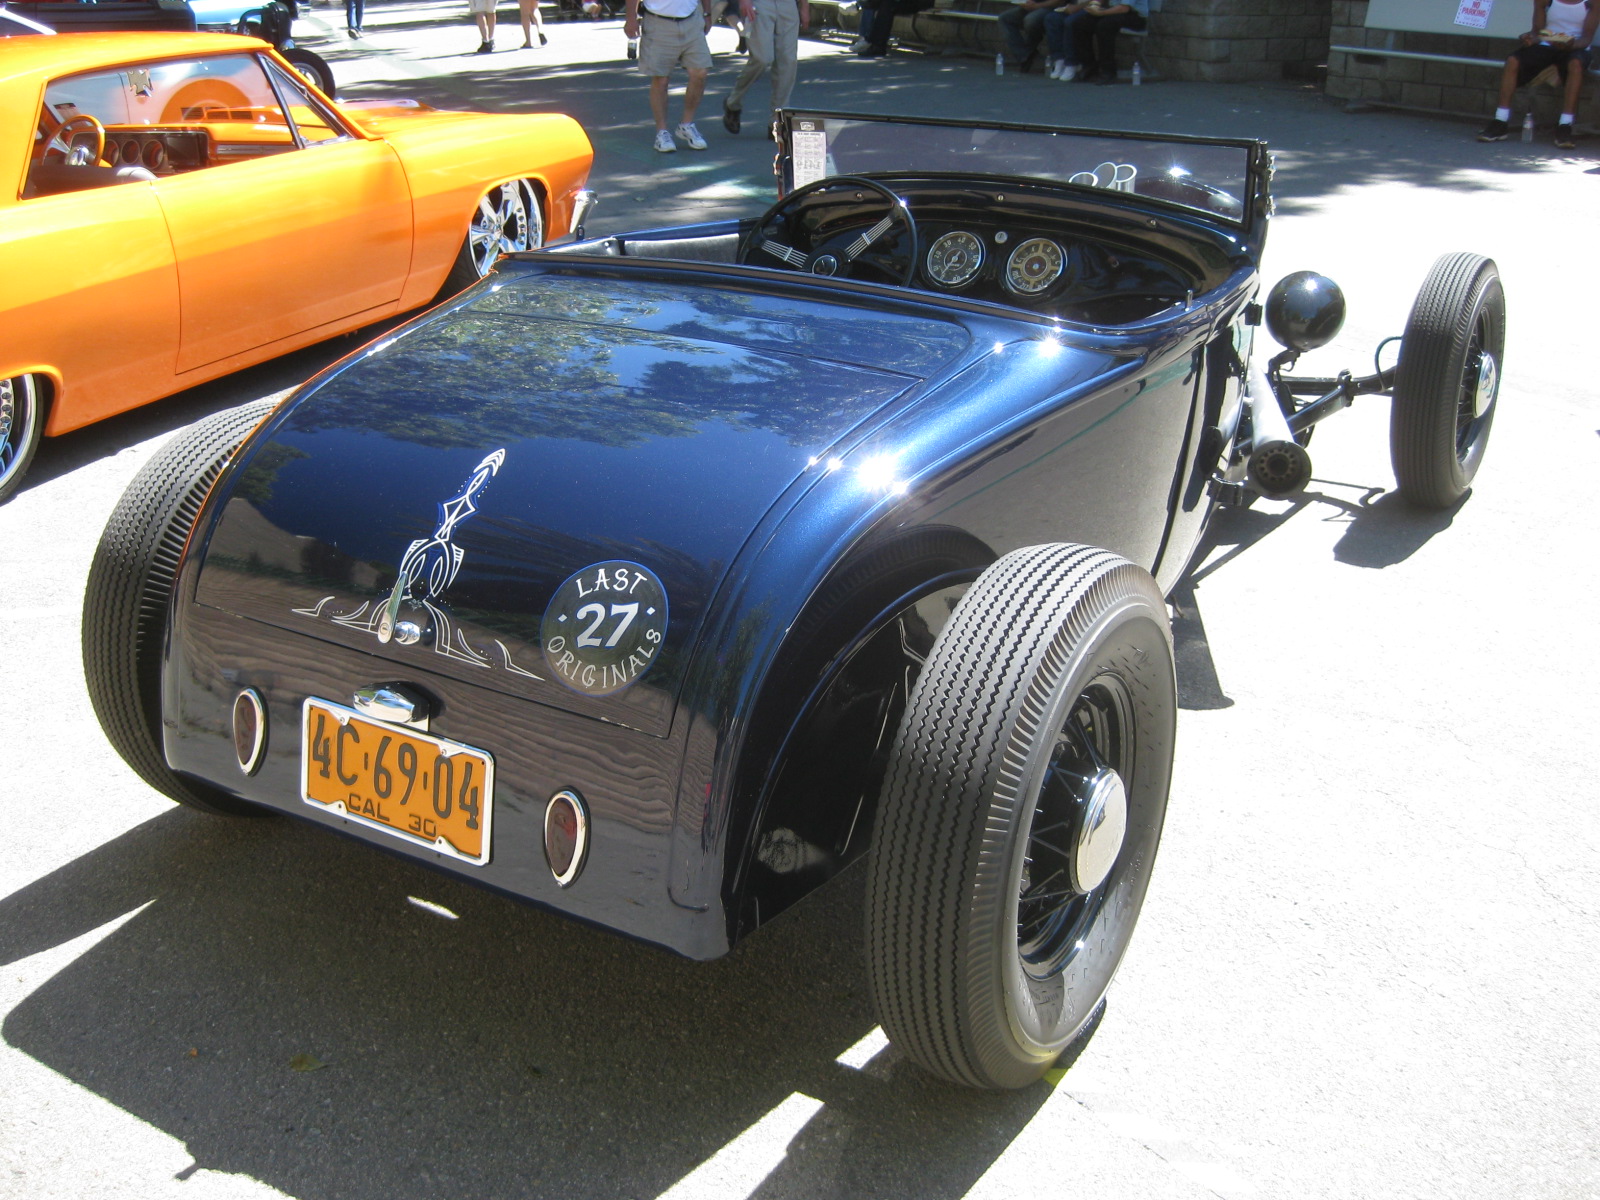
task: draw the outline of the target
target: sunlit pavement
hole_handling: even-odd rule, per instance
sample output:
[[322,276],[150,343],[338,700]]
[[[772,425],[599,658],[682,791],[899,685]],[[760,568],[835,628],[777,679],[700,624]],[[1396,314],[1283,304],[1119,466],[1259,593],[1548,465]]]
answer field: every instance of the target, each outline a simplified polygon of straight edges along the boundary
[[[1349,115],[1300,86],[1093,88],[1007,76],[972,58],[852,59],[836,44],[806,42],[796,103],[1268,137],[1279,152],[1278,197],[1266,277],[1309,266],[1337,277],[1351,301],[1347,330],[1309,369],[1367,371],[1378,339],[1398,331],[1427,266],[1441,251],[1475,249],[1500,261],[1512,322],[1501,410],[1478,487],[1454,513],[1424,517],[1388,496],[1387,402],[1367,399],[1317,432],[1315,479],[1303,500],[1226,513],[1179,615],[1185,666],[1177,778],[1154,889],[1100,1030],[1061,1080],[1005,1097],[961,1093],[927,1081],[880,1044],[860,970],[857,900],[848,878],[718,963],[697,965],[570,924],[286,821],[224,822],[178,810],[142,786],[105,745],[89,712],[78,664],[78,603],[93,543],[123,485],[171,430],[217,407],[281,391],[360,342],[343,338],[45,445],[29,486],[0,510],[0,604],[8,701],[0,780],[0,1196],[381,1199],[447,1197],[1407,1197],[1579,1198],[1600,1194],[1596,793],[1596,421],[1585,253],[1600,181],[1593,142],[1564,157],[1545,144],[1476,145],[1472,125],[1400,113]],[[710,150],[653,153],[643,79],[626,67],[618,22],[549,24],[549,47],[482,55],[463,8],[370,5],[365,40],[345,39],[341,11],[319,6],[299,26],[304,44],[328,56],[346,98],[410,95],[440,105],[571,111],[596,140],[597,233],[754,211],[770,193],[770,148],[756,119],[730,138],[718,117],[736,66],[728,30],[699,120]],[[521,43],[508,8],[498,43]]]

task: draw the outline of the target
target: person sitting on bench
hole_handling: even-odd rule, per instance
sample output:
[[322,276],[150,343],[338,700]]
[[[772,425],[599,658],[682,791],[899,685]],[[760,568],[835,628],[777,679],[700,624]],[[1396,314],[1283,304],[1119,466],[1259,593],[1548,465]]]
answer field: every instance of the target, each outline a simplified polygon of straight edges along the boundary
[[1564,77],[1565,91],[1554,144],[1563,149],[1575,148],[1574,125],[1580,88],[1591,58],[1591,44],[1600,21],[1600,0],[1533,0],[1533,30],[1520,36],[1520,45],[1505,61],[1495,116],[1478,135],[1479,142],[1503,141],[1510,133],[1511,101],[1516,88],[1526,85],[1551,67]]

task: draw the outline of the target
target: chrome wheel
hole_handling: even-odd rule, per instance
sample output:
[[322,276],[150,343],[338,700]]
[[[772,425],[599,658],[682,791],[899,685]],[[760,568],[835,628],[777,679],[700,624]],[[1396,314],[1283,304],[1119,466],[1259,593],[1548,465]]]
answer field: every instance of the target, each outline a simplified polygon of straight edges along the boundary
[[41,434],[43,422],[43,406],[35,384],[30,376],[0,379],[0,500],[9,495],[19,483],[31,460]]
[[478,203],[469,232],[469,249],[473,265],[479,278],[487,275],[500,254],[536,249],[543,243],[543,221],[537,195],[531,183],[525,180],[515,180],[490,190]]

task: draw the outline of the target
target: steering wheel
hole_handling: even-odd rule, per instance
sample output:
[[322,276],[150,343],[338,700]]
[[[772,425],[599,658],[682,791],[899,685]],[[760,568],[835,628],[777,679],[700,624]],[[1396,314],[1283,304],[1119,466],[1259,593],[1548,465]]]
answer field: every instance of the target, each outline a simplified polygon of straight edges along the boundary
[[88,162],[97,162],[103,157],[107,133],[102,123],[95,117],[86,113],[79,113],[64,120],[50,137],[41,155],[41,159],[47,159],[52,152],[59,153],[64,161],[71,162],[73,155],[83,148],[73,145],[67,133],[75,126],[82,126],[93,132],[96,139],[93,156]]
[[[739,249],[738,261],[743,264],[770,266],[776,263],[794,270],[825,276],[872,279],[874,273],[902,286],[910,285],[918,260],[919,237],[916,223],[905,201],[886,186],[861,176],[840,175],[824,178],[793,191],[770,208],[749,231]],[[857,203],[867,198],[861,193],[872,192],[886,203],[888,211],[879,221],[863,229],[856,211]],[[839,191],[839,217],[829,214],[826,203],[819,206],[813,197]],[[905,227],[905,236],[885,243],[885,237],[897,223]],[[801,219],[809,208],[819,207],[816,221],[808,223]],[[883,248],[872,254],[875,245]]]

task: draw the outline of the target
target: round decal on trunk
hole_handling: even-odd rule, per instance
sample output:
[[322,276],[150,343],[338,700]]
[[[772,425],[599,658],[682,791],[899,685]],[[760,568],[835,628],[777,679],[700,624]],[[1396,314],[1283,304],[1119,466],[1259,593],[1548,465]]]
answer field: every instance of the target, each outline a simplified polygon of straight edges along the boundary
[[556,591],[543,616],[541,630],[543,656],[556,677],[577,692],[598,696],[612,694],[631,686],[647,671],[661,651],[668,619],[667,595],[659,578],[647,568],[629,561],[613,560],[588,566],[569,577]]

